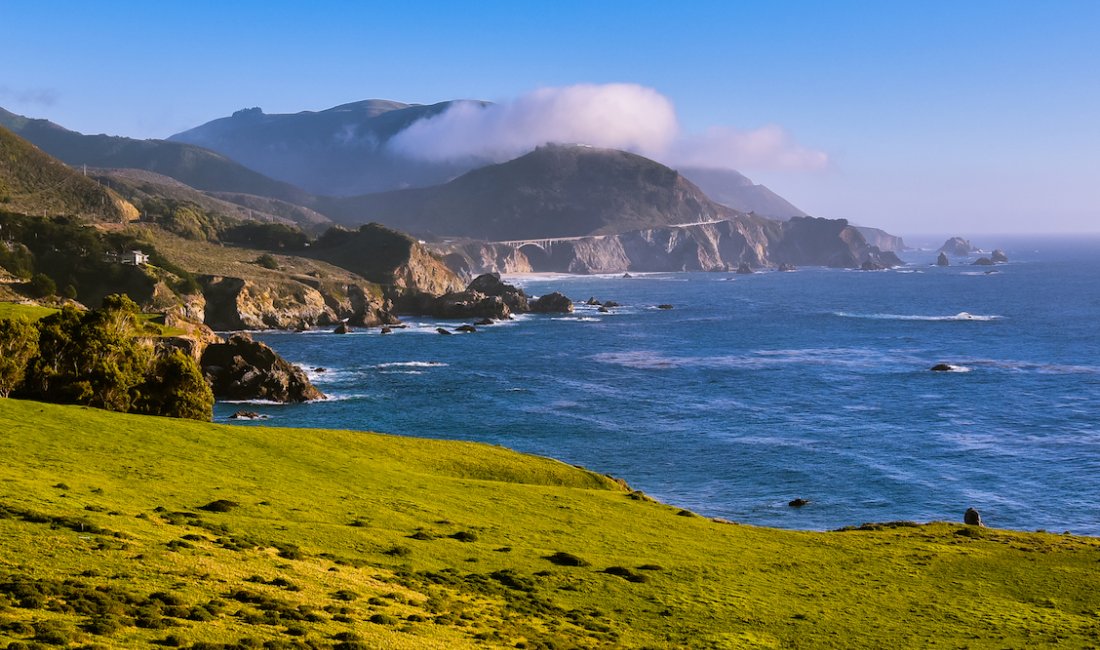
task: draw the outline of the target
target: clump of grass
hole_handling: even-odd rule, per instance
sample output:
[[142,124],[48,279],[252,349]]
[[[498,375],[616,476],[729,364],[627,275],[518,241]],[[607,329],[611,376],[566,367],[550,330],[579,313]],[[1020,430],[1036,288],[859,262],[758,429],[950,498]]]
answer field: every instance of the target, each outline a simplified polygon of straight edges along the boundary
[[630,582],[639,583],[647,582],[647,577],[641,574],[636,573],[628,568],[620,566],[612,566],[603,570],[604,573],[620,577]]
[[571,553],[559,551],[543,558],[556,565],[562,566],[585,567],[590,565],[589,562]]
[[209,512],[218,513],[226,513],[240,506],[240,504],[231,500],[219,499],[198,507],[198,509]]

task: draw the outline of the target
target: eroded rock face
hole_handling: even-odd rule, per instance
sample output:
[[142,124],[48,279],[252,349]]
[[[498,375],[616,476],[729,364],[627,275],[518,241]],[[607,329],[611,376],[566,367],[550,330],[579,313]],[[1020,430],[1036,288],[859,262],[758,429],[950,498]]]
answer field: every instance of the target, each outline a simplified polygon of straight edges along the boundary
[[[902,265],[901,260],[893,252],[881,250],[867,241],[858,229],[849,225],[847,221],[799,217],[782,223],[752,216],[742,216],[721,221],[638,230],[616,234],[522,242],[469,243],[450,245],[441,249],[448,263],[465,273],[521,271],[579,273],[617,273],[625,271],[671,272],[682,271],[729,271],[744,264],[752,268],[774,267],[782,265],[857,268],[869,260],[887,267]],[[511,268],[511,261],[522,256],[525,268]]]
[[524,313],[529,311],[528,299],[523,290],[503,282],[498,273],[487,273],[479,276],[470,283],[467,290],[481,293],[490,296],[499,296],[513,313]]
[[328,286],[311,278],[265,283],[225,276],[203,276],[199,279],[205,299],[204,317],[206,325],[216,330],[307,329],[317,326],[334,326],[342,321],[359,326],[372,326],[397,322],[392,313],[392,306],[376,287],[353,285]]
[[208,345],[202,354],[200,364],[216,399],[245,400],[268,400],[278,402],[301,402],[326,398],[323,394],[313,386],[304,372],[281,357],[267,345],[253,340],[248,334],[237,333],[224,342]]

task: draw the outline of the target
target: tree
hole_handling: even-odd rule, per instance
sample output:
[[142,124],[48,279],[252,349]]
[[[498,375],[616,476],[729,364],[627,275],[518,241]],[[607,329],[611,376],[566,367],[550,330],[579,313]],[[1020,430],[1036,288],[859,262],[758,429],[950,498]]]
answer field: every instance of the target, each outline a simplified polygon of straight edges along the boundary
[[208,421],[212,419],[214,399],[211,389],[194,358],[175,347],[168,351],[163,351],[158,355],[151,371],[140,389],[141,396],[137,406],[137,412],[148,414]]
[[34,324],[24,319],[0,319],[0,397],[6,397],[23,383],[28,366],[38,353],[38,331]]
[[140,395],[139,388],[144,381],[152,360],[151,345],[138,338],[139,326],[137,305],[126,296],[112,295],[104,299],[102,309],[82,313],[70,305],[39,322],[39,355],[32,367],[27,383],[32,394],[47,401],[82,404],[114,411],[130,411]]
[[35,297],[46,297],[56,294],[57,290],[56,283],[50,277],[43,273],[37,273],[32,276],[29,284],[30,294]]

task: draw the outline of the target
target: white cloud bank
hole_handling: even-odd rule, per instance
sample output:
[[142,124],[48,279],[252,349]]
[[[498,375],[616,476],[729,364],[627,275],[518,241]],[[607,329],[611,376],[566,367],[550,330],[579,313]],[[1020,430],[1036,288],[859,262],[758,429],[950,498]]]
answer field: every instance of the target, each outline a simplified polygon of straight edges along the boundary
[[519,156],[545,143],[579,143],[631,151],[673,166],[692,166],[755,170],[808,170],[824,168],[828,162],[827,154],[798,146],[783,129],[775,125],[749,130],[718,126],[701,133],[685,133],[680,127],[672,101],[653,89],[633,84],[585,84],[556,88],[542,88],[509,101],[487,105],[461,101],[437,116],[417,121],[390,139],[389,147],[407,156],[432,160],[456,160],[481,157],[500,162]]

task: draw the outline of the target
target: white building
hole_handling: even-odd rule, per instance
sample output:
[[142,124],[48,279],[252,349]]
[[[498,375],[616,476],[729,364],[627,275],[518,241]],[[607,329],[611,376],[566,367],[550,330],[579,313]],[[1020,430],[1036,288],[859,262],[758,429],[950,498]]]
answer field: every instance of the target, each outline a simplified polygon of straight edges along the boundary
[[119,261],[123,264],[138,266],[148,264],[149,259],[148,255],[139,250],[133,250],[122,254]]

